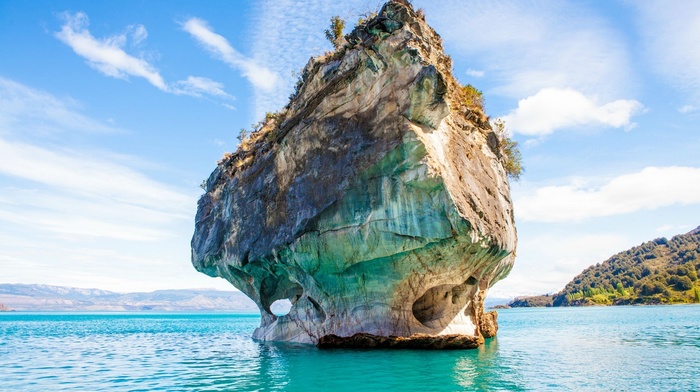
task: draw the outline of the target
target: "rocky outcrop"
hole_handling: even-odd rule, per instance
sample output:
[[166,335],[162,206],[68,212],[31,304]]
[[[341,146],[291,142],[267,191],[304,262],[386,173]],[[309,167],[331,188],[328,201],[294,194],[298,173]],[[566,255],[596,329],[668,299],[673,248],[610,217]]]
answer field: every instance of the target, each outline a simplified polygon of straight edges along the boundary
[[[290,102],[281,112],[269,115],[261,128],[242,144],[237,152],[225,156],[206,182],[206,193],[200,198],[192,244],[192,260],[197,271],[225,278],[255,301],[262,314],[261,326],[254,332],[255,339],[290,341],[315,344],[361,336],[363,340],[401,341],[412,336],[432,336],[432,342],[459,340],[479,343],[495,332],[495,316],[484,320],[483,299],[489,287],[507,275],[513,264],[516,236],[508,184],[498,139],[479,108],[467,108],[461,87],[451,75],[451,60],[444,54],[439,37],[407,3],[392,0],[383,7],[377,16],[356,27],[338,51],[309,61]],[[269,310],[272,302],[288,298],[293,305],[289,314],[277,317]]]
[[456,334],[454,335],[440,335],[436,336],[424,334],[415,334],[408,337],[394,336],[381,336],[364,333],[357,333],[348,337],[340,337],[336,335],[326,335],[321,337],[316,345],[317,347],[325,349],[330,348],[380,348],[403,349],[424,349],[428,350],[439,349],[466,349],[475,348],[484,343],[483,337]]

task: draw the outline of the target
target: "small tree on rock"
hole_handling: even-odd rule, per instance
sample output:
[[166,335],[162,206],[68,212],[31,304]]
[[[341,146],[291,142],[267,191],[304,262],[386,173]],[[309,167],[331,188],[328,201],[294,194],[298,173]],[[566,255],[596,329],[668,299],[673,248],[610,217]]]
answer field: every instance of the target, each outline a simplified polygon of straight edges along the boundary
[[493,123],[495,128],[494,130],[499,140],[499,147],[504,158],[503,162],[504,168],[509,178],[518,181],[524,170],[521,153],[518,147],[518,143],[510,138],[507,131],[505,123],[502,119],[498,119]]
[[478,109],[483,111],[483,94],[481,90],[479,90],[470,84],[466,85],[462,86],[462,91],[464,95],[465,104],[471,109]]
[[331,18],[330,23],[329,29],[325,29],[325,36],[331,43],[334,47],[336,49],[340,48],[344,43],[343,32],[345,25],[345,21],[341,17],[336,15]]

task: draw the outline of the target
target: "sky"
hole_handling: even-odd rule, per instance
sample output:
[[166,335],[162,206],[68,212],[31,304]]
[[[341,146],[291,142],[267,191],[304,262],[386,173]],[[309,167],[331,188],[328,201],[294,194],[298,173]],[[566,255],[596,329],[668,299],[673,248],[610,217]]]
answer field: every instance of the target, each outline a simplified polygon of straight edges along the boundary
[[[238,132],[285,105],[293,90],[297,72],[313,57],[331,49],[322,32],[333,14],[348,19],[347,34],[358,17],[379,8],[380,1],[273,0],[249,1],[36,1],[0,0],[0,113],[0,283],[34,283],[97,288],[123,292],[178,288],[234,289],[227,282],[198,273],[190,264],[190,242],[201,184],[225,152],[236,150]],[[522,152],[526,172],[511,187],[519,240],[515,265],[510,275],[490,290],[493,298],[556,292],[584,268],[650,239],[685,233],[700,225],[700,126],[700,1],[512,1],[414,0],[415,8],[424,8],[428,23],[443,37],[446,52],[453,58],[455,78],[483,90],[487,115],[504,120]]]

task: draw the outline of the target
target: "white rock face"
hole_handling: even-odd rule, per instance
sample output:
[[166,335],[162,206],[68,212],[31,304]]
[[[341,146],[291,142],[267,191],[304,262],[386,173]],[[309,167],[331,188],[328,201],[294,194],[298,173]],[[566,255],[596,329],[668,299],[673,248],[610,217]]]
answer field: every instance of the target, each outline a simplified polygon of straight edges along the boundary
[[[451,61],[443,53],[439,37],[409,6],[400,2],[387,2],[377,17],[359,26],[347,38],[348,44],[330,56],[311,60],[305,69],[299,90],[286,108],[275,116],[234,154],[225,157],[207,181],[207,192],[200,200],[192,246],[192,262],[199,271],[225,278],[255,301],[262,313],[262,323],[253,336],[258,339],[316,343],[325,336],[349,337],[356,333],[405,337],[420,334],[439,336],[459,334],[478,338],[495,334],[495,315],[483,315],[483,299],[487,288],[508,274],[513,264],[516,237],[509,187],[496,137],[482,112],[466,108],[460,87],[451,75]],[[269,311],[271,303],[288,297],[293,305],[289,314],[278,318]]]

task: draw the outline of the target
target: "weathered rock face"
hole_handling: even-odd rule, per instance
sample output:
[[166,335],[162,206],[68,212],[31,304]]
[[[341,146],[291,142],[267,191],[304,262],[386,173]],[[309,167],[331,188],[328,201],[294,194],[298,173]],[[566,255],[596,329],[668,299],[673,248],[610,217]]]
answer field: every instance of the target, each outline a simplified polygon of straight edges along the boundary
[[[323,336],[348,337],[359,333],[382,336],[442,336],[467,335],[470,343],[495,333],[495,315],[484,319],[483,300],[486,290],[509,272],[513,262],[516,236],[508,184],[496,137],[482,112],[466,108],[462,91],[451,74],[451,61],[443,52],[440,38],[406,3],[389,1],[377,16],[354,29],[343,48],[323,58],[312,59],[305,69],[296,94],[284,110],[272,117],[236,153],[225,156],[206,182],[206,193],[200,198],[192,247],[192,262],[200,272],[225,278],[255,301],[262,312],[262,325],[253,333],[256,339],[317,343]],[[287,298],[294,304],[289,314],[278,317],[269,312],[272,302]]]

